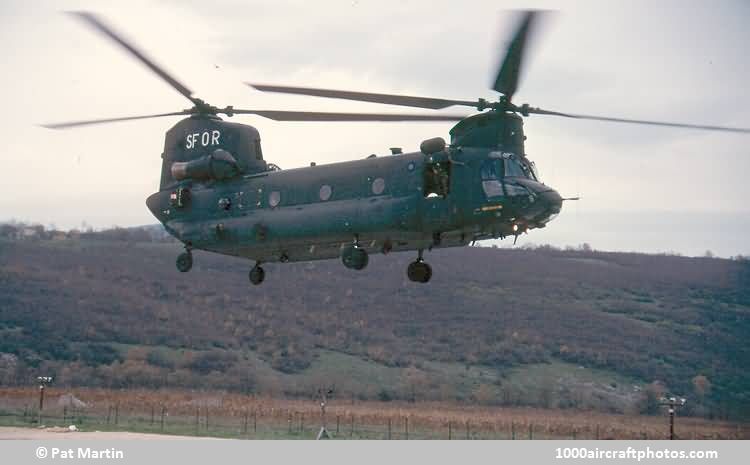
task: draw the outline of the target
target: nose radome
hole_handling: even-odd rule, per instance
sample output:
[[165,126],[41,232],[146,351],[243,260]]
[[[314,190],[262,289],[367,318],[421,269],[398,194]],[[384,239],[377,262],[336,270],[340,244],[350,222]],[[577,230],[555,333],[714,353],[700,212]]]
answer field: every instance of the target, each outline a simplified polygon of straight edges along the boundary
[[548,205],[549,211],[554,214],[559,213],[563,202],[562,198],[558,192],[554,190],[549,190],[542,193],[541,195],[544,200]]

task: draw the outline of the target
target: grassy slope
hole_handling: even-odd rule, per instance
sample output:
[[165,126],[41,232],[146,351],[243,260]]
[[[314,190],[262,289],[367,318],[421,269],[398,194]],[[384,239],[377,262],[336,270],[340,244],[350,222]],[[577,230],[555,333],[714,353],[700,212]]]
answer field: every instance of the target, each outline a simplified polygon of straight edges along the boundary
[[[429,286],[418,286],[406,281],[404,270],[410,255],[374,256],[367,270],[355,274],[334,261],[267,267],[267,282],[258,288],[248,286],[246,275],[250,262],[197,252],[195,269],[186,275],[175,272],[173,261],[180,248],[172,244],[66,242],[0,243],[0,329],[6,342],[0,351],[10,351],[26,343],[40,358],[76,359],[76,344],[98,341],[159,347],[225,350],[239,354],[241,369],[253,371],[261,388],[304,391],[332,379],[372,397],[383,391],[408,391],[412,385],[433,396],[468,398],[481,384],[498,397],[510,389],[539,399],[564,390],[588,391],[594,398],[625,399],[632,384],[662,380],[679,393],[690,393],[692,376],[703,373],[713,382],[716,402],[747,405],[750,382],[744,368],[749,360],[747,338],[750,334],[750,275],[746,264],[726,260],[625,254],[475,249],[437,251],[428,255],[436,274]],[[173,354],[177,365],[183,355]]]

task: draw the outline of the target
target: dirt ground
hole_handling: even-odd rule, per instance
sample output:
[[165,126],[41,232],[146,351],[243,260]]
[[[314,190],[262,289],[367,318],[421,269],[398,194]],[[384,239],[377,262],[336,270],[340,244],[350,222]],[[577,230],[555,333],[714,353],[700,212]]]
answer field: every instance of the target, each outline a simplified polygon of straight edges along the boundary
[[110,432],[94,431],[92,432],[70,431],[66,428],[56,427],[40,428],[0,427],[0,440],[37,440],[56,439],[102,440],[125,439],[150,440],[156,439],[177,440],[192,440],[215,439],[215,438],[185,436],[124,432]]

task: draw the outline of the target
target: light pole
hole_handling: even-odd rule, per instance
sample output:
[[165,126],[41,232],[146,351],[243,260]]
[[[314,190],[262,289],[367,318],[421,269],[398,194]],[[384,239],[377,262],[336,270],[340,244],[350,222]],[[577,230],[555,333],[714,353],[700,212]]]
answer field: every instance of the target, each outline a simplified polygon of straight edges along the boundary
[[45,387],[52,382],[53,378],[49,376],[38,376],[37,380],[39,383],[39,425],[41,425],[44,400]]
[[686,398],[666,397],[662,397],[660,400],[660,405],[664,405],[668,406],[669,420],[670,429],[669,430],[669,440],[675,440],[674,427],[674,421],[676,410],[676,408],[684,406],[686,402]]
[[326,389],[318,388],[318,397],[320,401],[321,417],[321,428],[318,434],[316,439],[330,439],[330,435],[326,427],[326,407],[329,396],[332,396],[334,391],[333,388]]

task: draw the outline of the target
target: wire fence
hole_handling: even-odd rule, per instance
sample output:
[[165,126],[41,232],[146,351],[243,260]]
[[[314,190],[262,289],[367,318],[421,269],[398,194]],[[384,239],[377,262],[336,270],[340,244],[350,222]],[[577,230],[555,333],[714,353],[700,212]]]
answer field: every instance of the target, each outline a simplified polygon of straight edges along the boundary
[[[98,407],[52,406],[39,411],[38,406],[28,405],[11,408],[0,407],[0,426],[38,427],[42,426],[68,428],[70,424],[82,431],[119,431],[244,439],[315,439],[324,425],[330,437],[336,439],[389,439],[393,440],[436,439],[464,440],[593,439],[665,439],[667,432],[639,431],[625,432],[612,425],[591,424],[565,428],[556,425],[512,421],[442,421],[431,418],[427,419],[406,414],[386,416],[364,415],[344,410],[329,412],[324,419],[316,410],[268,409],[232,409],[204,405],[172,407],[164,404],[154,404],[137,407],[113,403]],[[686,439],[737,439],[747,436],[738,428],[736,433],[709,434],[689,433],[681,436]]]
[[[238,416],[196,407],[194,415],[173,414],[163,407],[153,407],[150,412],[123,411],[115,405],[108,408],[106,412],[96,412],[84,409],[45,409],[40,417],[38,409],[26,409],[22,412],[0,411],[0,425],[36,427],[40,425],[64,427],[75,425],[78,430],[120,431],[256,439],[284,438],[315,439],[323,426],[322,417],[305,412],[288,411],[284,418],[260,415],[255,411],[248,411]],[[534,426],[511,425],[507,432],[501,425],[473,424],[469,422],[448,422],[439,430],[433,425],[422,425],[407,416],[388,419],[384,422],[366,422],[357,415],[340,415],[329,415],[325,427],[330,437],[338,439],[388,439],[397,440],[420,439],[526,439],[558,437],[547,434],[543,431],[534,431]]]

